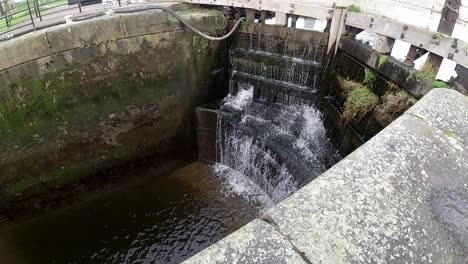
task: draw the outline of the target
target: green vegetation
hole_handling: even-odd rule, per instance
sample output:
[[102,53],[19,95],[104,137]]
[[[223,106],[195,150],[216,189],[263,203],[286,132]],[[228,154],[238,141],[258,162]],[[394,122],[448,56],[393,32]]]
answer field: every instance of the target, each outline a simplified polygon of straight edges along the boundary
[[384,66],[387,61],[388,57],[388,55],[381,55],[379,59],[378,66],[379,69]]
[[369,86],[372,86],[375,81],[376,81],[377,77],[375,73],[371,70],[367,68],[365,68],[365,75],[364,79],[362,83]]
[[430,61],[427,61],[424,65],[422,69],[419,71],[415,69],[410,70],[410,75],[408,76],[408,80],[425,80],[431,82],[435,81],[436,79],[437,72],[433,65]]
[[362,11],[359,6],[353,4],[346,7],[347,11],[352,12],[358,13],[362,13]]
[[[89,172],[85,169],[75,165],[68,165],[70,166],[65,166],[52,172],[45,180],[50,185],[62,186],[63,185],[78,181],[80,176],[87,175],[85,174]],[[50,186],[53,187],[55,186]]]
[[22,193],[32,187],[38,183],[37,179],[30,177],[23,179],[18,182],[9,188],[8,187],[8,192],[14,194]]
[[395,91],[387,92],[382,98],[382,104],[376,107],[375,116],[380,123],[385,126],[389,124],[398,117],[410,107],[418,101],[412,96],[405,91],[400,89],[399,91]]
[[[1,13],[0,26],[0,33],[9,30],[14,27],[26,21],[30,21],[30,15],[28,9],[27,3],[25,2],[16,3],[16,5],[10,5],[11,7],[6,9],[2,15]],[[38,2],[41,15],[44,15],[51,11],[51,8],[59,6],[68,4],[68,0],[42,0]],[[34,18],[36,18],[34,6],[31,0],[30,4],[31,12]],[[9,25],[8,27],[6,21],[8,19]]]
[[400,91],[401,89],[397,84],[389,80],[386,83],[386,84],[388,87],[390,91]]
[[48,94],[45,90],[45,84],[41,81],[34,82],[30,81],[24,81],[25,88],[17,84],[10,84],[7,90],[7,94],[10,99],[1,104],[0,105],[0,135],[10,132],[14,127],[21,126],[24,122],[24,120],[31,120],[29,126],[34,126],[38,120],[44,117],[48,117],[58,121],[57,110],[58,110],[56,102],[54,97]]
[[437,80],[432,82],[433,87],[438,88],[447,88],[449,87],[448,84],[442,81],[439,81]]
[[362,86],[351,91],[348,95],[346,100],[344,104],[345,108],[343,112],[342,119],[343,123],[349,123],[351,120],[358,121],[365,117],[368,113],[372,111],[377,104],[379,100],[378,96],[374,94],[371,90],[366,87]]
[[368,88],[362,84],[358,83],[348,80],[343,79],[339,77],[340,86],[343,90],[346,96],[346,99],[344,105],[344,110],[341,119],[341,124],[345,125],[352,121],[356,122],[360,120],[365,117],[368,113],[372,111],[378,103],[380,98],[375,94]]

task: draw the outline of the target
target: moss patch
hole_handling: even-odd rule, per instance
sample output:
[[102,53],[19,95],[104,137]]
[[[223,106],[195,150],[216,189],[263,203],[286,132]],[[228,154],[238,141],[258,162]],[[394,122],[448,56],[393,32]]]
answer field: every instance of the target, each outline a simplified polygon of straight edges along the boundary
[[388,57],[388,55],[381,55],[379,58],[378,67],[379,69],[384,66],[387,61]]
[[358,13],[362,13],[362,11],[360,7],[356,5],[352,4],[352,5],[347,6],[346,10],[350,12]]
[[345,125],[352,121],[356,122],[360,120],[366,116],[370,112],[371,112],[378,103],[379,99],[377,95],[373,93],[370,89],[363,85],[349,80],[345,80],[341,78],[338,78],[341,87],[346,95],[346,99],[344,103],[344,110],[341,117],[341,124]]
[[413,105],[417,100],[405,91],[402,90],[394,92],[387,92],[382,98],[382,104],[376,107],[374,115],[379,122],[380,123],[385,126],[389,124],[398,117],[402,114]]
[[415,69],[410,70],[410,75],[408,76],[408,80],[425,80],[431,82],[435,81],[436,79],[437,72],[433,65],[430,61],[427,61],[424,65],[422,69],[419,71]]
[[8,190],[9,193],[16,194],[21,193],[33,187],[40,182],[36,179],[32,177],[28,177],[19,181],[12,186],[9,187]]
[[442,81],[439,81],[437,80],[432,82],[433,87],[438,88],[447,88],[449,87],[448,84]]
[[369,86],[372,86],[377,79],[377,77],[375,73],[371,70],[367,68],[365,68],[365,75],[362,83]]

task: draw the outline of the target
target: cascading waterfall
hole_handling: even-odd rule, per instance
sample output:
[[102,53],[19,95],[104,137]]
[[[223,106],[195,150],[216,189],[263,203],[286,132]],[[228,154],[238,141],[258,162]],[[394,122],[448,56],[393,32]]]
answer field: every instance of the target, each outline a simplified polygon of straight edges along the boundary
[[218,117],[217,135],[217,150],[218,154],[215,172],[225,179],[225,188],[226,194],[236,194],[242,196],[261,209],[267,209],[290,195],[303,185],[322,173],[333,160],[333,156],[323,123],[321,113],[312,106],[304,105],[284,105],[280,104],[266,105],[252,101],[253,87],[242,84],[237,96],[229,95],[225,99]]
[[288,38],[284,39],[248,34],[240,34],[235,37],[230,52],[231,76],[229,89],[230,93],[224,100],[218,114],[217,133],[217,162],[214,166],[214,172],[224,179],[225,195],[233,194],[242,196],[262,211],[281,201],[325,171],[338,158],[333,151],[326,134],[321,112],[314,107],[322,71],[323,47],[310,41],[300,42]]

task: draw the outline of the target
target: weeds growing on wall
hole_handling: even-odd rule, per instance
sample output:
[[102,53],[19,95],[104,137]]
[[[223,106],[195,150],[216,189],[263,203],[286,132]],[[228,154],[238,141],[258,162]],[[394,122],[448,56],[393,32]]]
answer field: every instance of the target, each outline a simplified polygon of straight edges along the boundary
[[372,86],[377,79],[377,77],[375,73],[371,70],[367,68],[365,68],[365,74],[364,79],[362,83],[368,86]]
[[448,88],[448,84],[442,81],[441,81],[435,80],[437,81],[433,81],[432,84],[434,88]]
[[356,122],[360,120],[365,117],[368,113],[372,111],[378,103],[379,99],[377,95],[372,92],[369,88],[362,84],[358,83],[338,77],[339,82],[342,89],[346,96],[346,99],[344,105],[344,110],[341,117],[340,121],[341,125],[346,125],[352,121]]
[[362,13],[362,11],[360,7],[356,5],[353,4],[346,7],[347,11],[352,12],[358,13]]
[[427,61],[424,65],[420,71],[413,69],[410,71],[410,75],[408,76],[408,80],[424,80],[432,82],[434,82],[436,79],[437,72],[433,65],[430,61]]
[[12,126],[22,124],[26,120],[30,120],[33,122],[42,117],[47,116],[54,118],[57,112],[57,105],[54,98],[45,92],[45,84],[41,82],[24,81],[26,88],[13,83],[9,85],[6,91],[10,99],[0,104],[0,134],[4,133],[10,130]]
[[396,91],[400,91],[401,89],[397,84],[391,81],[387,81],[386,84],[389,90],[390,91],[394,92]]
[[376,107],[375,112],[375,117],[381,124],[386,126],[406,111],[410,107],[415,103],[416,103],[416,99],[410,95],[406,91],[400,90],[398,91],[390,91],[385,94],[382,98],[382,104]]
[[378,68],[379,69],[384,66],[387,61],[388,57],[388,55],[382,55],[379,57]]

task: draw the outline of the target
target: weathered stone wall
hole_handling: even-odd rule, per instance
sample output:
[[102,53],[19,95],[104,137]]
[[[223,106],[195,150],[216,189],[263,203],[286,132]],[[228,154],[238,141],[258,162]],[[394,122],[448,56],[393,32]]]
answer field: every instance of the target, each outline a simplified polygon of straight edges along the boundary
[[[38,195],[46,193],[49,198],[64,188],[79,188],[86,179],[102,170],[152,156],[162,165],[172,161],[186,161],[193,158],[196,152],[194,128],[194,108],[214,99],[220,94],[213,81],[224,66],[225,50],[223,42],[211,42],[195,35],[166,13],[159,11],[149,11],[125,15],[118,15],[57,27],[25,36],[0,46],[0,133],[0,213],[25,206]],[[202,31],[212,35],[223,33],[227,30],[227,22],[220,12],[208,10],[184,10],[179,12]]]

